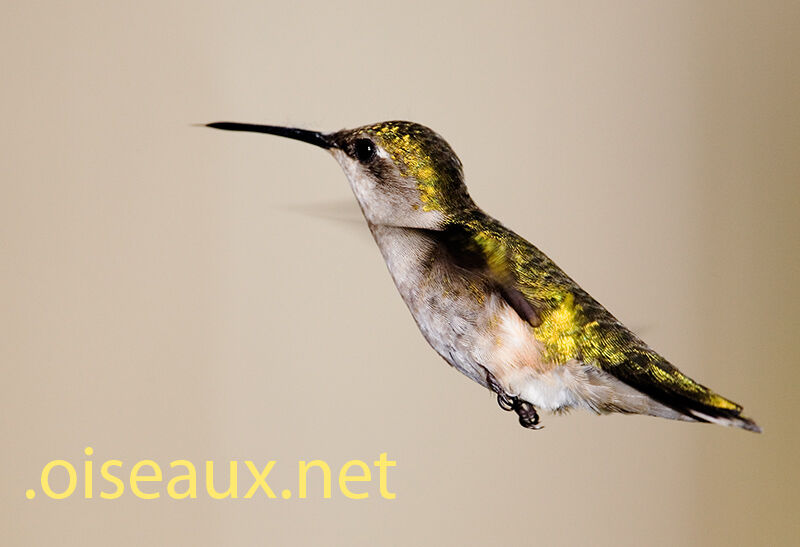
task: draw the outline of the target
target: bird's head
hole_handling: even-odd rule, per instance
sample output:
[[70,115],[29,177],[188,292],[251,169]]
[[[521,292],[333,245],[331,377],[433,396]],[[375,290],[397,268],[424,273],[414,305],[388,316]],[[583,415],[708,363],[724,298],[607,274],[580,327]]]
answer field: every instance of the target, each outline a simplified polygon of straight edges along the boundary
[[307,142],[329,150],[344,170],[364,214],[369,223],[408,227],[437,229],[448,219],[474,206],[464,183],[461,162],[445,140],[429,128],[412,122],[393,121],[378,123],[328,134],[292,128],[221,122],[207,125],[214,128],[269,133]]

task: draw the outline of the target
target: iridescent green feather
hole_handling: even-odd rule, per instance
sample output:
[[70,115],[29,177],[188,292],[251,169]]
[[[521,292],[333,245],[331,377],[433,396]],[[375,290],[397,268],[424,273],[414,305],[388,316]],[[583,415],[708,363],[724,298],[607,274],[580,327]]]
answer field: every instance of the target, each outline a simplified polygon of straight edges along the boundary
[[663,394],[669,403],[674,399],[688,399],[709,407],[739,413],[741,407],[692,380],[669,363],[619,322],[615,317],[583,290],[538,248],[483,213],[473,211],[463,215],[455,215],[448,222],[464,229],[482,251],[492,276],[504,283],[509,283],[526,298],[538,314],[538,321],[532,325],[535,336],[543,344],[546,360],[555,364],[562,364],[575,360],[601,368],[636,388],[650,395]]

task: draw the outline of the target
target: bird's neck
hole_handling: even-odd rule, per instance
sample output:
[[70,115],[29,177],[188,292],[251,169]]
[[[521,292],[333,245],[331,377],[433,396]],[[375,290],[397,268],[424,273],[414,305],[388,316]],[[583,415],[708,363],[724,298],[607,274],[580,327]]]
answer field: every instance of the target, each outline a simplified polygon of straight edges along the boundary
[[414,228],[394,226],[382,224],[369,224],[370,229],[396,285],[401,294],[405,298],[411,294],[413,290],[427,274],[430,268],[430,257],[436,243],[431,231]]
[[436,227],[428,228],[367,222],[370,229],[398,289],[405,298],[414,292],[421,282],[428,278],[437,260],[445,259],[441,250],[442,245],[446,245],[453,231],[459,232],[459,226],[473,223],[477,220],[481,222],[490,222],[494,220],[474,205],[448,215],[448,220]]

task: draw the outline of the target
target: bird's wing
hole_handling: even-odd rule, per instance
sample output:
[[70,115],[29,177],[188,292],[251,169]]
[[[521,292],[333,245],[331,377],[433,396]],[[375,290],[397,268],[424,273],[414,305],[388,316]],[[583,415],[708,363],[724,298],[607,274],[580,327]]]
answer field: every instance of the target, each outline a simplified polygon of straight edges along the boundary
[[563,364],[574,360],[597,367],[670,408],[700,421],[744,420],[743,428],[752,423],[740,416],[741,406],[719,395],[688,377],[649,347],[579,286],[540,250],[493,219],[483,216],[476,219],[467,219],[447,226],[441,237],[452,253],[463,255],[458,264],[490,279],[512,308],[532,327],[534,334],[544,347],[544,358],[555,364]]

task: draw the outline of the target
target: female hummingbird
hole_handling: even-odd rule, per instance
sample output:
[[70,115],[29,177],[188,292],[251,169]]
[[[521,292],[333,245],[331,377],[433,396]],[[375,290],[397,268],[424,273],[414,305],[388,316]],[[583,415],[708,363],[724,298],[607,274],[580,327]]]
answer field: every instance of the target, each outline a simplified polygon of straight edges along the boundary
[[450,365],[496,394],[501,408],[516,413],[523,427],[541,429],[537,409],[558,412],[577,407],[599,413],[635,413],[687,421],[708,422],[760,432],[758,424],[741,415],[742,407],[689,378],[644,343],[578,285],[538,248],[482,211],[472,200],[465,185],[461,162],[445,140],[429,128],[412,122],[389,121],[328,134],[293,128],[225,122],[207,124],[212,128],[273,134],[313,144],[329,151],[342,167],[397,288],[426,340]]

